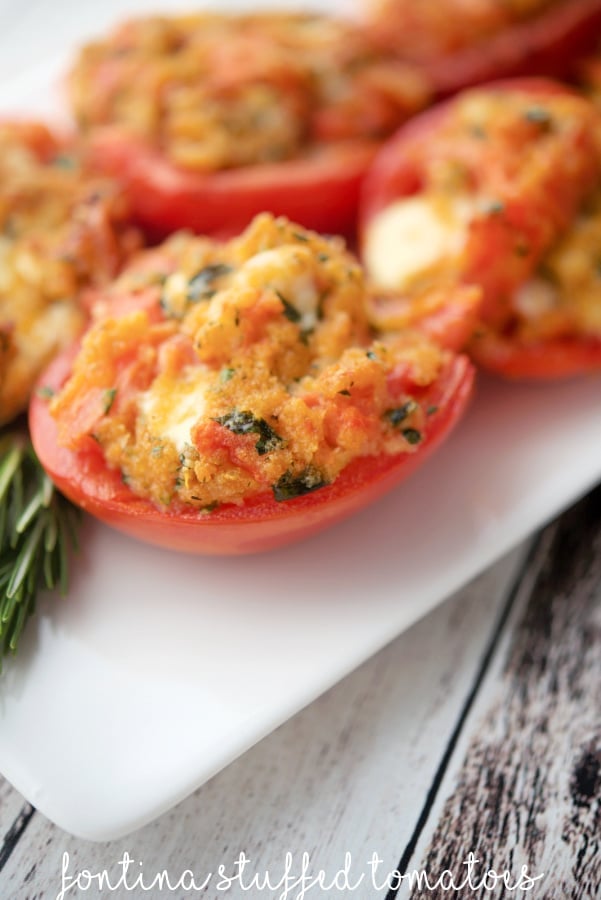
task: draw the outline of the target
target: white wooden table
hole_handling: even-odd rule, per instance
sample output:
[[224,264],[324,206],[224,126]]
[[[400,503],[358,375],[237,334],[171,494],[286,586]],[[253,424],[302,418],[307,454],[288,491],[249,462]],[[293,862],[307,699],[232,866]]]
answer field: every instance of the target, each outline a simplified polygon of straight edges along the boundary
[[[498,882],[496,890],[430,891],[424,880],[412,893],[408,879],[387,888],[387,874],[419,872],[434,886],[449,868],[458,886],[470,874],[476,886],[490,868],[511,885],[536,877],[529,895],[547,900],[588,900],[601,894],[601,488],[529,542],[504,559],[166,815],[129,837],[101,845],[70,837],[31,808],[7,783],[0,783],[0,899],[56,898],[68,886],[67,897],[266,897],[368,898],[469,896],[508,897],[525,895]],[[128,886],[142,873],[146,886],[165,869],[173,886],[185,876],[178,890],[99,890],[98,875],[105,871],[113,884],[119,880],[126,851],[131,859]],[[307,878],[324,870],[324,885],[282,892],[287,854],[291,854],[290,872],[298,878],[307,853]],[[196,885],[213,875],[206,891],[187,890],[186,869],[194,873]],[[276,889],[250,885],[254,876],[268,875]],[[242,853],[249,859],[240,879],[236,879]]]
[[[599,490],[470,585],[162,818],[127,838],[102,845],[75,839],[54,826],[0,778],[0,900],[47,900],[71,885],[66,897],[227,897],[233,900],[279,897],[356,898],[522,896],[490,878],[484,888],[451,891],[387,879],[389,872],[418,873],[434,886],[449,868],[457,885],[469,875],[477,886],[488,869],[526,887],[521,866],[535,881],[529,895],[547,900],[601,898],[601,495]],[[147,0],[42,4],[42,0],[0,0],[0,75],[4,80],[28,58],[32,64],[84,35],[103,28],[124,9],[147,8]],[[189,880],[173,891],[98,888],[98,875],[105,872],[114,884],[122,872],[126,852],[131,857],[128,885],[142,874],[147,886],[165,869],[173,886],[190,869],[197,884],[213,875],[207,890],[188,890]],[[291,878],[302,873],[304,853],[308,880],[323,870],[324,886],[283,888],[289,854]],[[249,886],[254,875],[279,887]],[[249,861],[238,881],[242,853]]]

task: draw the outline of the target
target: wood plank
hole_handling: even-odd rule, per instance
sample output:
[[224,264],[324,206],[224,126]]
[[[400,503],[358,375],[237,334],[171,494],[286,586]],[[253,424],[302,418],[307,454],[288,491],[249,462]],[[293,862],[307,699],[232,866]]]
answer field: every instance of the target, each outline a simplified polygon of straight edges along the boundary
[[0,872],[17,844],[29,823],[33,812],[32,808],[10,784],[0,776]]
[[[126,839],[105,844],[92,844],[69,837],[37,814],[0,876],[0,895],[16,898],[56,896],[59,890],[62,854],[69,852],[71,875],[84,868],[116,874],[115,866],[125,850],[151,874],[166,868],[175,876],[188,868],[198,873],[214,872],[220,863],[230,872],[241,849],[250,859],[249,872],[282,874],[287,851],[293,853],[297,872],[303,851],[309,853],[313,873],[322,866],[332,877],[344,863],[346,852],[352,853],[353,868],[364,872],[374,851],[388,868],[395,866],[399,848],[409,837],[444,748],[480,665],[483,650],[496,626],[506,600],[507,590],[522,562],[524,548],[508,557],[404,635],[165,816]],[[227,896],[246,900],[254,894],[233,887]],[[145,893],[133,891],[127,897],[149,897]]]
[[[524,864],[530,877],[542,876],[535,886],[534,897],[582,900],[601,896],[601,489],[564,516],[547,536],[549,547],[545,565],[531,589],[523,592],[512,623],[480,694],[430,816],[430,823],[411,858],[402,859],[399,871],[429,873],[430,885],[447,869],[453,872],[456,885],[466,878],[468,853],[473,852],[481,862],[474,870],[474,881],[480,880],[488,869],[512,874],[512,883],[521,880],[521,868]],[[408,879],[398,893],[398,898],[426,896],[416,886],[411,894]],[[499,889],[486,893],[489,897],[510,896]],[[427,896],[447,896],[441,890]]]

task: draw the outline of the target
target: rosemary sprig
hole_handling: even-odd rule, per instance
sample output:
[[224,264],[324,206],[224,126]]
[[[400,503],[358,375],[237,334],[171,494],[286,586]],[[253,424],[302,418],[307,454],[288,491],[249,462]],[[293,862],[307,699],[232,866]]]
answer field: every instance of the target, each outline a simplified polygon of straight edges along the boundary
[[29,618],[35,610],[36,597],[40,589],[59,587],[62,593],[66,593],[69,549],[77,545],[76,539],[79,511],[57,491],[40,464],[28,438],[20,432],[11,431],[0,435],[0,672],[4,656],[16,652],[19,639]]

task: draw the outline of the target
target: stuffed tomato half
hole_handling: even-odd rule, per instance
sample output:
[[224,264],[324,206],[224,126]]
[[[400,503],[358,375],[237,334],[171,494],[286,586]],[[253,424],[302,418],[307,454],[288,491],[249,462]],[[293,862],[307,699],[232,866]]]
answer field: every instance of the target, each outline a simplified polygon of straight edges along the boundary
[[111,280],[131,251],[139,246],[138,237],[129,225],[127,204],[120,189],[115,183],[87,172],[73,146],[39,122],[22,120],[0,120],[0,427],[26,410],[32,388],[41,371],[56,354],[70,344],[84,328],[86,317],[80,301],[82,292]]
[[108,291],[99,294],[94,321],[79,346],[57,358],[44,375],[29,412],[35,452],[64,494],[105,522],[144,540],[182,551],[221,554],[257,552],[306,537],[367,505],[406,477],[443,441],[464,411],[472,389],[473,371],[470,362],[408,331],[390,338],[375,336],[367,320],[363,271],[338,238],[327,240],[286,221],[263,214],[238,238],[223,244],[181,233],[138,257]]
[[149,17],[127,22],[107,37],[83,48],[68,80],[72,110],[80,130],[87,138],[91,163],[124,183],[138,221],[155,235],[185,227],[203,233],[236,235],[257,213],[264,211],[286,216],[322,232],[350,234],[354,228],[360,182],[379,144],[413,113],[424,106],[430,96],[425,78],[412,67],[384,52],[353,23],[322,15],[268,12],[244,15],[210,13],[165,17]]
[[599,111],[587,99],[555,83],[538,79],[503,82],[464,92],[408,123],[379,155],[366,182],[362,214],[362,248],[367,271],[380,294],[374,321],[383,329],[395,327],[400,295],[406,307],[419,309],[423,294],[441,290],[441,316],[445,313],[444,299],[454,285],[479,289],[481,300],[458,312],[454,328],[475,360],[485,368],[513,377],[556,377],[601,368],[601,283],[598,250],[601,233],[601,139]]
[[439,97],[495,79],[539,75],[561,77],[570,74],[574,61],[594,47],[601,30],[601,0],[496,0],[369,0],[365,0],[366,24],[383,46],[420,65]]

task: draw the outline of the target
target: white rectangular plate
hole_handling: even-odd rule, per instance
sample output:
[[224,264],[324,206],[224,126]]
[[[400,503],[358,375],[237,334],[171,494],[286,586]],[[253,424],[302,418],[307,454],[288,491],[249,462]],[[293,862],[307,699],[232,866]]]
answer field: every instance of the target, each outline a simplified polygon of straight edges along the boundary
[[[417,475],[370,509],[314,539],[267,555],[229,560],[185,557],[147,547],[87,521],[68,599],[50,598],[42,604],[44,614],[31,624],[19,657],[0,678],[0,772],[57,825],[79,836],[102,841],[118,837],[156,817],[317,696],[601,479],[601,378],[596,376],[549,386],[508,385],[483,378],[473,408],[450,441]],[[40,68],[1,90],[0,109],[41,109],[49,78]]]

